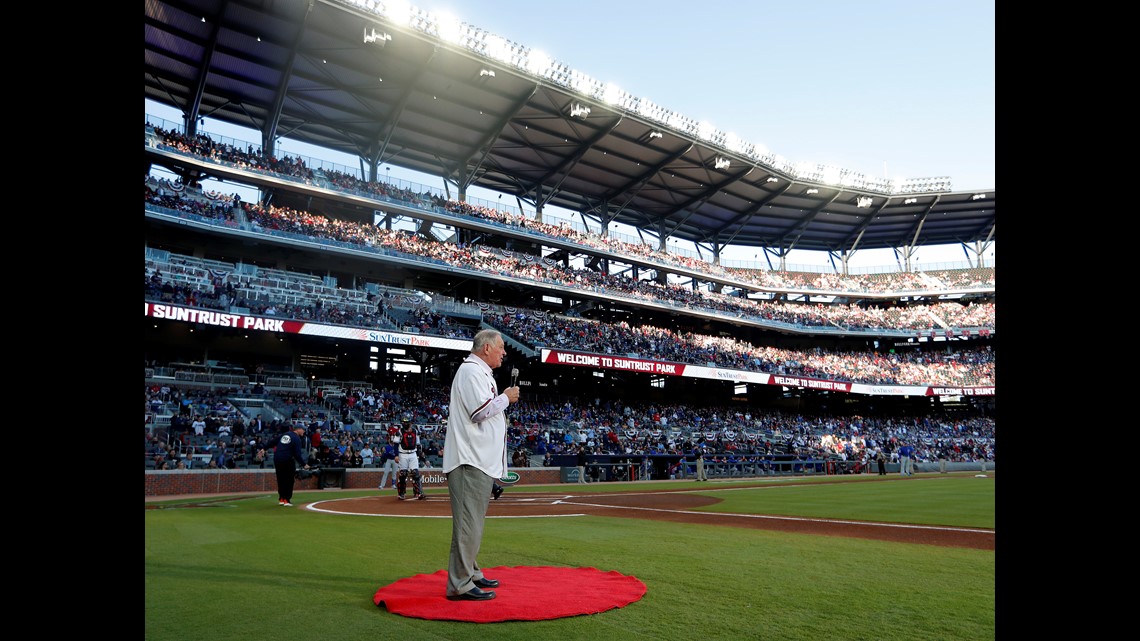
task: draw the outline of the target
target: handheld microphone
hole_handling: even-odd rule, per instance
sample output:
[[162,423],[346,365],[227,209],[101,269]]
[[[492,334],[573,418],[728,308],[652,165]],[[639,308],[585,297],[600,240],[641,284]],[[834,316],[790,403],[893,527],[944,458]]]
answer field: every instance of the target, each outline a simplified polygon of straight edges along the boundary
[[519,375],[519,370],[517,367],[513,367],[511,373],[512,378],[511,381],[511,386],[513,387],[517,385],[517,379]]

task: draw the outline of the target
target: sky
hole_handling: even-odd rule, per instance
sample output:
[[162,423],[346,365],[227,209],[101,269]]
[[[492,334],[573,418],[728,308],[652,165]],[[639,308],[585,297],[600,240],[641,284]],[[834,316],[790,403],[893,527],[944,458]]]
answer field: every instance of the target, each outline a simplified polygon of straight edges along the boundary
[[[668,0],[578,0],[538,3],[533,0],[416,0],[410,4],[439,15],[443,13],[535,50],[605,83],[612,82],[626,92],[765,147],[795,163],[803,161],[832,165],[878,177],[949,177],[954,191],[996,190],[995,0],[956,0],[948,2],[917,0],[800,0],[792,3],[763,0],[707,0],[697,3]],[[967,259],[960,245],[918,249],[918,263],[961,262]],[[896,264],[892,250],[862,250],[851,257],[852,267]],[[826,264],[826,253],[800,251],[789,256],[788,264]],[[442,180],[392,168],[390,176],[442,188]],[[355,167],[359,164],[324,151],[307,155]],[[752,259],[755,247],[721,253],[724,258]],[[177,111],[162,112],[147,100],[145,112],[180,121]],[[492,201],[496,195],[470,190],[472,195]],[[207,122],[206,132],[227,133]],[[993,260],[996,243],[983,255]]]

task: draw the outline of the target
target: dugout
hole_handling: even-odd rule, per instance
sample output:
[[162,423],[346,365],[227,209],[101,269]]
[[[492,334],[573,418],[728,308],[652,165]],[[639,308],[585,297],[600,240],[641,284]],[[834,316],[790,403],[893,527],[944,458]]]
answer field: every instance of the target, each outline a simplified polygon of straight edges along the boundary
[[342,467],[321,467],[317,474],[317,485],[319,489],[334,488],[338,488],[342,489],[346,487],[346,468]]

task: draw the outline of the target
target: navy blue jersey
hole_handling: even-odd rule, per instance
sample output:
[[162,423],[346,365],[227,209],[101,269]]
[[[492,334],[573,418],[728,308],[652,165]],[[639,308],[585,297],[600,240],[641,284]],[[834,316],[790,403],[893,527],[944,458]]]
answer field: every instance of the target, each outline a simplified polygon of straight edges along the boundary
[[279,436],[275,447],[274,456],[274,462],[281,462],[293,459],[301,466],[305,465],[307,461],[307,457],[304,450],[303,439],[291,430],[283,433]]

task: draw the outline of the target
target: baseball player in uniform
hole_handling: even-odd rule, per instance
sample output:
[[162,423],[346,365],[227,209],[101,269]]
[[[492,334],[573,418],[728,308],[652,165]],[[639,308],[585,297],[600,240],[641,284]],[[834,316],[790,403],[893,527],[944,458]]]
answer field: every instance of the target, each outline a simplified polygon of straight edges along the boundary
[[409,423],[405,423],[398,444],[398,463],[397,482],[398,500],[405,500],[407,482],[410,477],[413,482],[413,491],[415,499],[420,500],[427,499],[422,490],[422,483],[419,468],[419,448],[418,437],[413,426]]

